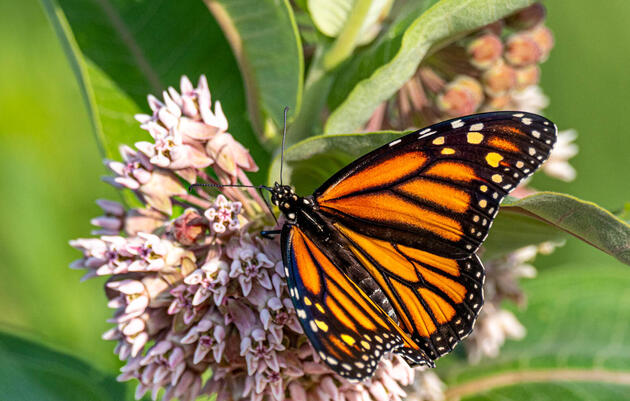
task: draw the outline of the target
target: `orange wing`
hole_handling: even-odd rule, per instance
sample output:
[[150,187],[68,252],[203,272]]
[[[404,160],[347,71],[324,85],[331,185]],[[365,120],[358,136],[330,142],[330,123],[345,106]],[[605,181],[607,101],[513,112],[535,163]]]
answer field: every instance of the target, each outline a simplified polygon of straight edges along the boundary
[[533,114],[512,112],[496,112],[471,116],[438,124],[424,130],[407,135],[366,155],[340,171],[313,194],[321,213],[328,218],[356,231],[367,234],[375,238],[427,251],[443,257],[464,258],[476,251],[485,237],[504,196],[538,168],[548,157],[556,138],[556,128],[549,120]]
[[284,251],[284,260],[290,292],[298,317],[309,339],[321,358],[334,370],[341,375],[351,380],[361,380],[371,375],[384,353],[394,351],[401,354],[412,363],[433,366],[432,361],[414,340],[401,329],[365,292],[349,279],[343,271],[344,266],[337,266],[299,227],[284,225],[282,242],[287,245]]

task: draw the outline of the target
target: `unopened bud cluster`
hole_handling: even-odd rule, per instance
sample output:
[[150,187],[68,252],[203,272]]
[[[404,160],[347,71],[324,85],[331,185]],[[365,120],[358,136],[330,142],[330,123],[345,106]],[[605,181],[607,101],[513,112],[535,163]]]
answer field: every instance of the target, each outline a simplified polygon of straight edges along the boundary
[[544,23],[545,12],[541,4],[537,3],[519,12],[485,27],[443,48],[423,61],[414,77],[401,89],[388,111],[389,119],[385,125],[392,128],[405,129],[411,126],[423,126],[450,118],[486,111],[499,110],[522,110],[538,113],[546,106],[547,100],[538,86],[540,78],[540,64],[546,60],[553,46],[553,36]]

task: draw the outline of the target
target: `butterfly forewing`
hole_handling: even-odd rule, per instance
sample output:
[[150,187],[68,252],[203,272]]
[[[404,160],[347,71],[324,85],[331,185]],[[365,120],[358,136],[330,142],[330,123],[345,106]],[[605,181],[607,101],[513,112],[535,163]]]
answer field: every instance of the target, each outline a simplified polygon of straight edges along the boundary
[[555,126],[544,118],[533,114],[510,112],[498,112],[476,115],[441,123],[405,136],[366,155],[343,169],[315,191],[314,195],[322,213],[328,217],[358,231],[368,233],[373,237],[392,241],[449,257],[464,257],[474,252],[485,238],[502,198],[525,178],[533,173],[547,158],[555,141]]
[[[470,333],[483,301],[484,269],[475,253],[485,238],[502,199],[547,159],[556,139],[556,126],[542,116],[521,112],[497,112],[474,115],[437,124],[402,137],[360,158],[341,170],[320,187],[301,209],[296,220],[283,228],[283,249],[289,287],[299,318],[311,343],[330,367],[347,378],[362,379],[372,374],[375,364],[385,350],[400,353],[412,364],[432,364],[433,360],[451,351],[456,344]],[[379,340],[388,339],[387,348]]]

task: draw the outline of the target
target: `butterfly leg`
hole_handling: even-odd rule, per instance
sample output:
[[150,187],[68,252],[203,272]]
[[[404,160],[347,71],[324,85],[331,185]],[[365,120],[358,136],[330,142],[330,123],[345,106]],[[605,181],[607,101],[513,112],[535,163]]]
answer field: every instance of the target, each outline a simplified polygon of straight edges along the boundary
[[282,230],[271,230],[267,231],[261,231],[260,234],[263,238],[270,239],[274,239],[275,235],[277,235],[281,234]]

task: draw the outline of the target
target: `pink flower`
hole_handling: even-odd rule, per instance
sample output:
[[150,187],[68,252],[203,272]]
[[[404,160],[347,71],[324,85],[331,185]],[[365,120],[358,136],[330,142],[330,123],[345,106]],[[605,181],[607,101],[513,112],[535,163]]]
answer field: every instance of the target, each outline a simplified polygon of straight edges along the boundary
[[227,285],[229,281],[229,267],[226,261],[218,259],[212,259],[205,263],[201,268],[196,270],[184,279],[184,283],[190,286],[196,286],[196,291],[193,297],[192,304],[199,305],[206,301],[211,295],[215,305],[219,306],[223,304],[224,298],[227,292]]
[[206,145],[206,151],[215,161],[218,167],[232,177],[236,177],[239,168],[245,171],[257,171],[258,167],[250,156],[249,151],[240,144],[228,133],[219,133],[209,140]]
[[204,312],[207,306],[203,305],[195,305],[193,300],[196,292],[196,288],[182,284],[170,290],[170,293],[173,298],[168,308],[167,313],[170,315],[174,315],[179,314],[182,318],[184,325],[188,326]]
[[511,312],[502,309],[498,309],[492,304],[487,304],[482,311],[476,323],[475,331],[466,340],[468,356],[468,360],[472,363],[478,363],[484,357],[494,358],[498,356],[501,346],[505,343],[506,339],[522,339],[525,335],[525,329]]
[[252,285],[256,284],[266,289],[270,290],[273,288],[268,269],[276,265],[248,239],[242,239],[237,243],[233,242],[228,246],[227,251],[228,256],[233,259],[230,270],[230,278],[237,278],[241,286],[243,295],[246,296],[252,291]]
[[133,190],[137,190],[143,185],[149,182],[151,178],[151,174],[153,167],[146,156],[135,151],[126,145],[120,146],[120,152],[124,162],[105,160],[105,165],[117,175],[113,178],[106,177],[106,181],[119,188],[125,187]]
[[141,127],[149,131],[153,131],[158,134],[163,133],[171,129],[176,129],[181,132],[183,143],[194,143],[206,141],[216,134],[227,131],[228,127],[228,122],[222,110],[220,102],[216,102],[214,112],[212,108],[211,97],[206,77],[202,75],[196,89],[186,76],[182,77],[180,84],[181,94],[171,87],[163,93],[164,103],[149,94],[148,100],[153,113],[152,115],[137,114],[136,119],[141,123]]
[[149,131],[155,142],[137,142],[135,146],[150,158],[150,162],[155,165],[164,168],[169,168],[175,170],[190,168],[204,168],[210,165],[212,161],[205,153],[203,149],[183,143],[183,139],[181,133],[175,128],[171,128],[168,132],[159,126],[154,126]]
[[220,194],[217,197],[212,207],[209,208],[203,213],[210,223],[210,227],[213,232],[219,235],[240,229],[239,215],[243,205],[239,202],[231,202],[224,196]]

